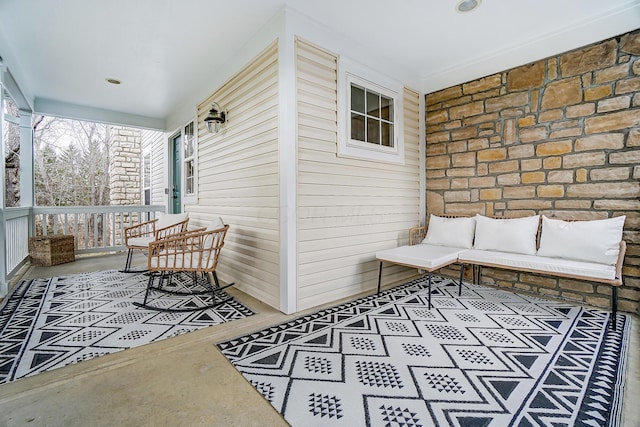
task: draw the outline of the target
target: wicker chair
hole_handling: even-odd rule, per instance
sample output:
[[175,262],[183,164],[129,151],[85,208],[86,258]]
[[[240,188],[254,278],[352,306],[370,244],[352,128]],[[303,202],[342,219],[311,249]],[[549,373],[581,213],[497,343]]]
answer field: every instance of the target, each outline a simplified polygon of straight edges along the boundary
[[124,228],[125,245],[128,250],[127,258],[124,270],[121,272],[140,272],[136,270],[131,270],[131,263],[134,250],[147,250],[149,243],[159,239],[163,239],[172,235],[185,232],[187,228],[189,220],[186,213],[182,214],[171,214],[163,215],[156,219],[133,226]]
[[[220,228],[213,229],[209,228],[186,232],[155,241],[149,244],[148,269],[150,273],[143,303],[133,302],[136,306],[159,311],[196,311],[218,306],[232,299],[223,290],[234,285],[234,282],[221,287],[216,272],[219,257],[229,225],[225,225]],[[160,298],[155,305],[149,305],[149,297],[152,291],[162,292],[166,294],[188,296],[189,300],[182,306],[176,308],[162,307],[158,305]],[[182,282],[177,285],[171,281],[179,276]],[[193,296],[203,296],[197,299]]]

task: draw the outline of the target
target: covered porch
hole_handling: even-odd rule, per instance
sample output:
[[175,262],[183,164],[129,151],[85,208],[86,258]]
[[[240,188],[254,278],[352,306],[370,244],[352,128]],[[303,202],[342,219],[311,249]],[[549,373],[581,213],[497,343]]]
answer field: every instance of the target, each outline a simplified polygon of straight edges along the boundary
[[[11,98],[21,114],[4,116],[19,131],[21,162],[19,185],[22,206],[7,207],[7,184],[2,185],[0,222],[0,297],[20,280],[122,268],[125,262],[122,229],[161,212],[186,212],[197,226],[220,217],[231,226],[220,265],[221,279],[239,284],[229,292],[257,313],[252,316],[0,385],[0,424],[69,425],[198,425],[287,425],[283,418],[215,346],[325,308],[373,295],[379,273],[374,253],[406,244],[410,227],[426,224],[428,215],[546,216],[597,220],[625,215],[624,237],[629,243],[619,308],[630,325],[623,412],[625,420],[634,420],[640,386],[640,323],[640,209],[639,124],[640,8],[637,1],[553,3],[540,19],[530,19],[537,10],[522,12],[521,28],[507,28],[515,13],[485,1],[480,15],[462,15],[444,2],[389,6],[388,2],[347,2],[328,9],[324,3],[268,0],[218,6],[212,2],[194,0],[149,8],[147,3],[111,2],[100,15],[82,2],[43,3],[37,12],[17,0],[2,3],[0,36],[0,100]],[[161,131],[147,146],[150,166],[150,205],[56,208],[35,206],[31,114],[41,113]],[[512,298],[547,299],[569,311],[608,309],[612,289],[583,281],[489,268],[485,276],[486,293],[509,291]],[[440,354],[449,353],[448,330],[473,317],[461,312],[452,322],[438,320],[439,310],[392,308],[378,320],[392,338],[413,320],[399,317],[416,312],[441,324],[423,326],[433,333],[415,347],[426,360],[434,342],[442,340]],[[28,239],[35,234],[61,233],[74,235],[76,262],[45,268],[29,265]],[[390,287],[415,280],[417,270],[396,265],[384,270],[384,283]],[[392,12],[403,18],[390,34],[377,23]],[[59,36],[49,43],[27,42],[42,27]],[[103,43],[93,56],[83,56],[82,38]],[[535,320],[546,332],[569,321],[563,315],[548,322]],[[439,297],[442,304],[463,304],[443,286]],[[55,46],[77,47],[57,64]],[[174,32],[176,16],[188,16],[186,27]],[[66,25],[51,25],[47,17],[65,18]],[[133,17],[151,17],[142,30]],[[307,357],[324,369],[324,358]],[[27,30],[10,25],[15,16]],[[144,264],[145,256],[137,253],[134,264]],[[535,337],[527,351],[539,351]],[[173,204],[177,188],[185,193]],[[506,319],[531,326],[527,319]],[[122,23],[122,35],[111,30]],[[376,106],[365,110],[364,99]],[[359,318],[354,327],[369,323]],[[63,70],[77,70],[70,78]]]

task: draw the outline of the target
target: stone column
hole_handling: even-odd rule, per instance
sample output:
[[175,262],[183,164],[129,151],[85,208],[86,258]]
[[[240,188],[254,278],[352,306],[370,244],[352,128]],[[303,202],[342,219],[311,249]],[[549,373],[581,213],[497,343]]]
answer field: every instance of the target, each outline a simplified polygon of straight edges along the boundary
[[[111,205],[141,205],[141,135],[139,130],[114,125],[111,129],[110,150],[110,197]],[[138,224],[142,219],[138,214],[130,218],[128,214],[116,215],[116,242],[120,244],[121,234],[121,229],[119,225],[123,222],[125,227],[131,224]]]

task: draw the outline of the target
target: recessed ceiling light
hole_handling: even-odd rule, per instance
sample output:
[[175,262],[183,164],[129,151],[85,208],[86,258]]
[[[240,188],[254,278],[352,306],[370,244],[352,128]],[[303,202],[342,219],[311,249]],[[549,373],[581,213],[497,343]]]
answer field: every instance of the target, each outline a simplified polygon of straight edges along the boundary
[[456,11],[462,13],[469,12],[475,9],[480,6],[481,2],[481,0],[460,0],[455,7]]
[[105,80],[109,83],[115,85],[120,85],[121,83],[122,82],[118,79],[112,78],[106,78]]

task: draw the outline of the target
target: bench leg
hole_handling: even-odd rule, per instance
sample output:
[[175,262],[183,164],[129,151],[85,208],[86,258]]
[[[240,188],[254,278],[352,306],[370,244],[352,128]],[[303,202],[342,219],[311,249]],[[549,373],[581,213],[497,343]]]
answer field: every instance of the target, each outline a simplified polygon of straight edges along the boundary
[[617,286],[612,286],[612,299],[611,303],[612,309],[612,328],[615,332],[616,328],[617,318]]
[[378,280],[377,292],[378,294],[380,293],[381,283],[381,278],[383,263],[383,261],[380,261],[379,265]]
[[460,266],[460,270],[459,289],[459,296],[461,296],[462,288],[462,284],[463,276],[465,268],[465,264],[461,264]]

